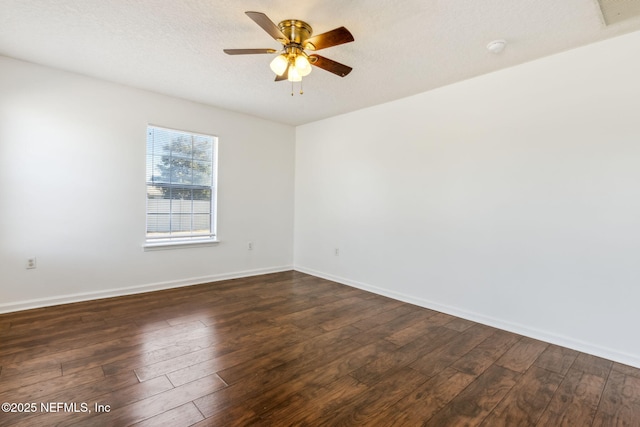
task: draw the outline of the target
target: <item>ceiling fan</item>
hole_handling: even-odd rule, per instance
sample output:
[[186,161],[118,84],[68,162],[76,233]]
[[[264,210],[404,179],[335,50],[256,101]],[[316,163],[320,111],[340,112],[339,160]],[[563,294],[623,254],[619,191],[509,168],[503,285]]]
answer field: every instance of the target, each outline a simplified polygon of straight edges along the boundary
[[263,13],[259,12],[247,11],[246,14],[272,37],[283,45],[282,50],[270,49],[224,49],[225,53],[231,55],[256,54],[267,54],[280,53],[272,61],[270,66],[276,75],[275,81],[287,80],[293,82],[298,82],[312,71],[311,65],[323,69],[344,78],[352,71],[351,67],[316,54],[307,54],[305,50],[315,51],[354,41],[352,34],[344,26],[312,37],[312,27],[304,21],[293,19],[289,19],[282,21],[277,25]]

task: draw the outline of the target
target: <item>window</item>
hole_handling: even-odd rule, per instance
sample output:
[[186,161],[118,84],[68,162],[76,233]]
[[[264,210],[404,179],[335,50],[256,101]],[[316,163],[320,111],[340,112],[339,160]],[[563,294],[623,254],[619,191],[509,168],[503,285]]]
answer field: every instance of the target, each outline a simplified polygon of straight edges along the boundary
[[216,161],[217,137],[191,133],[152,126],[148,126],[147,131],[146,180],[147,194],[146,217],[146,238],[147,246],[215,241]]

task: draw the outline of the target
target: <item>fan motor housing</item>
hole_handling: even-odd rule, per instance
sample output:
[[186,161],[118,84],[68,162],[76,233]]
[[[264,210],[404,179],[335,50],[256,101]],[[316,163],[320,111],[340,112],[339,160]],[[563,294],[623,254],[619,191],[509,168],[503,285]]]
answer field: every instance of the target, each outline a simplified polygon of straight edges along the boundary
[[289,42],[302,46],[305,41],[311,37],[313,31],[311,26],[307,23],[300,20],[291,19],[282,21],[278,25],[278,27],[283,34],[291,41]]

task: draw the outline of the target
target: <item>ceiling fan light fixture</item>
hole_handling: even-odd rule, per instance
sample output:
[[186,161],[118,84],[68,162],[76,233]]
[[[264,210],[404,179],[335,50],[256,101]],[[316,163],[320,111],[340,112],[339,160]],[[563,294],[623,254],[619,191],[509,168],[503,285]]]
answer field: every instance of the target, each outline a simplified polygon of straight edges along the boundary
[[287,58],[284,54],[280,54],[273,59],[270,64],[271,69],[276,75],[281,76],[283,75],[289,65],[289,62]]
[[305,55],[301,54],[296,57],[294,64],[296,69],[302,77],[306,76],[310,74],[312,69],[309,61],[306,57]]
[[[304,51],[307,49],[315,51],[355,41],[353,35],[344,27],[339,27],[321,34],[313,35],[313,29],[308,23],[295,19],[287,19],[282,21],[277,25],[264,13],[252,11],[248,11],[244,13],[274,39],[282,45],[281,51],[270,48],[235,49],[223,49],[224,53],[231,55],[264,54],[278,54],[270,63],[270,68],[276,75],[275,82],[282,81],[301,82],[303,78],[311,73],[313,67],[318,67],[343,78],[352,71],[351,67],[345,65],[316,54],[309,55]],[[300,93],[302,94],[302,85]]]
[[302,81],[302,76],[294,65],[290,65],[288,72],[288,75],[287,79],[292,82],[298,82]]

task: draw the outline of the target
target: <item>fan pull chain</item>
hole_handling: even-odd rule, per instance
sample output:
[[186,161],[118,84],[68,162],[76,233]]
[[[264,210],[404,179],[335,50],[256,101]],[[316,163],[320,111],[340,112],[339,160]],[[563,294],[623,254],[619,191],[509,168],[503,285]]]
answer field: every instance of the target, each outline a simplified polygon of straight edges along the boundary
[[[302,95],[304,94],[303,89],[302,81],[300,81],[300,89],[299,94]],[[291,96],[294,96],[294,84],[292,81],[291,86]]]

